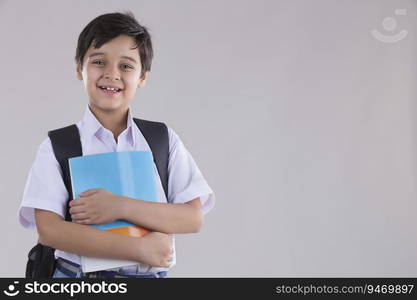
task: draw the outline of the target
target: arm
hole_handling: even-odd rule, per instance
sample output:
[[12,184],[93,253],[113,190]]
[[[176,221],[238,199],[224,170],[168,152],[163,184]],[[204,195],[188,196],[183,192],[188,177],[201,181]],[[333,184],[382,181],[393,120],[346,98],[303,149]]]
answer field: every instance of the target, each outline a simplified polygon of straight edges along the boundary
[[200,199],[196,198],[183,204],[175,204],[157,203],[133,199],[126,197],[121,197],[122,209],[122,213],[121,218],[133,223],[155,231],[170,233],[195,233],[199,232],[202,226],[204,217],[201,207]]
[[70,212],[74,221],[80,224],[101,224],[113,221],[117,219],[123,219],[148,229],[169,234],[178,233],[192,233],[199,232],[202,226],[204,216],[199,198],[194,199],[185,203],[174,204],[158,203],[134,199],[122,196],[115,195],[108,191],[103,189],[91,189],[80,194],[81,198],[70,201]]
[[45,245],[68,252],[75,253],[79,255],[118,259],[126,259],[145,263],[154,266],[169,267],[168,260],[172,252],[171,237],[158,233],[149,234],[141,238],[137,238],[108,232],[87,226],[64,221],[61,216],[49,211],[36,209],[35,212],[36,223],[40,242]]

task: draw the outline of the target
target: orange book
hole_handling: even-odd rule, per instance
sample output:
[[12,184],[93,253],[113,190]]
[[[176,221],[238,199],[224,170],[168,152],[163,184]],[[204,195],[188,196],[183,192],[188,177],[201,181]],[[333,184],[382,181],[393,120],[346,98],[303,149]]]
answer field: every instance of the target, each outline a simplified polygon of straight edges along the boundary
[[105,230],[107,231],[115,233],[127,235],[137,237],[141,237],[149,233],[150,233],[150,231],[142,227],[138,226],[127,226],[125,227],[113,228]]

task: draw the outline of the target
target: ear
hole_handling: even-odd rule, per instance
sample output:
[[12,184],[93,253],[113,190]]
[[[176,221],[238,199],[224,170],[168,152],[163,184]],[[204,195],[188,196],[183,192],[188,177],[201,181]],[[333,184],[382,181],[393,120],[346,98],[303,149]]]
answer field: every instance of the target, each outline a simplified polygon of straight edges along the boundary
[[142,78],[140,78],[138,86],[140,88],[144,88],[146,86],[146,82],[148,78],[149,72],[145,72],[145,73]]
[[78,80],[83,80],[81,68],[81,65],[79,64],[77,64],[76,69],[76,76]]

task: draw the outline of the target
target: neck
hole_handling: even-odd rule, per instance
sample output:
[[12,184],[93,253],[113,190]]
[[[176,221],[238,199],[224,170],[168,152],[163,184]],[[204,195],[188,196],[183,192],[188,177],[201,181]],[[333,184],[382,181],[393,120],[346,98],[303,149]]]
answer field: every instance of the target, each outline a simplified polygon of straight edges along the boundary
[[114,111],[104,111],[89,105],[91,111],[102,125],[105,128],[111,131],[116,141],[119,134],[125,130],[127,126],[128,109],[118,110]]

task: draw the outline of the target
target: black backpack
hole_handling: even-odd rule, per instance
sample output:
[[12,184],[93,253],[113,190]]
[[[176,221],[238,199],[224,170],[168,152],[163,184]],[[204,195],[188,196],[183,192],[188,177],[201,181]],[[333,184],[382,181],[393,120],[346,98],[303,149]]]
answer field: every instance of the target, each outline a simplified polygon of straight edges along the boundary
[[[169,149],[169,140],[167,126],[163,123],[155,122],[134,118],[133,119],[143,135],[151,149],[166,197],[168,198],[168,171]],[[55,156],[61,167],[64,182],[69,194],[69,199],[73,199],[70,179],[68,159],[73,157],[82,156],[82,151],[78,127],[74,124],[66,127],[54,130],[48,132],[52,145]],[[54,255],[55,249],[38,243],[28,252],[28,260],[26,266],[25,278],[52,278],[56,264],[56,260]],[[68,201],[67,202],[65,221],[71,221],[69,210]]]

